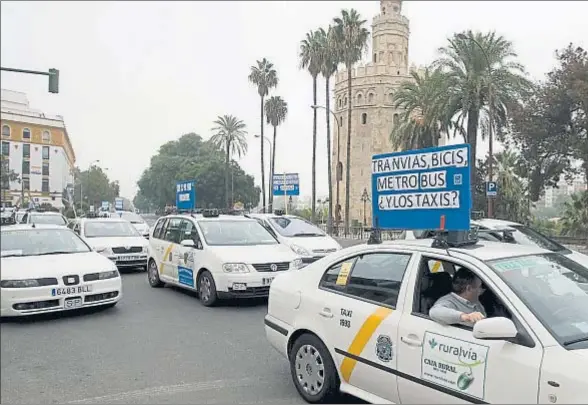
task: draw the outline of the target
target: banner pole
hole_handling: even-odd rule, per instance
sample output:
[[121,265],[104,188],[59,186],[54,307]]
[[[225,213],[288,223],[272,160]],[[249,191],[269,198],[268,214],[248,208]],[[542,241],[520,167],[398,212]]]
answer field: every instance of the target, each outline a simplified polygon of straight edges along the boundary
[[286,178],[286,174],[284,171],[283,179],[284,195],[285,213],[287,216],[288,214],[288,206],[287,197]]

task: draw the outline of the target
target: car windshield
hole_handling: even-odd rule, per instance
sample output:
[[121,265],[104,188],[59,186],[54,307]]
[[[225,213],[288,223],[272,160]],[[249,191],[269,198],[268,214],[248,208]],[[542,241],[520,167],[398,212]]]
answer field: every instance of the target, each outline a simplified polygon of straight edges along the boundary
[[120,218],[121,218],[128,221],[133,224],[142,224],[145,222],[141,216],[135,213],[131,212],[123,212],[120,214]]
[[84,236],[89,238],[100,237],[129,237],[140,236],[135,229],[129,222],[121,221],[108,221],[91,221],[86,223],[84,227]]
[[554,253],[530,255],[493,260],[488,263],[519,297],[563,346],[570,349],[588,348],[588,269],[564,256]]
[[36,224],[61,225],[67,225],[67,222],[63,216],[59,214],[30,214],[30,218],[28,222]]
[[24,229],[3,231],[0,240],[1,257],[20,256],[29,256],[80,253],[92,251],[74,232],[66,228],[60,229],[46,229],[32,228],[30,229]]
[[561,252],[569,250],[562,245],[554,241],[542,234],[528,227],[521,225],[510,225],[507,227],[516,230],[511,233],[514,243],[524,245],[537,246],[555,252]]
[[274,237],[262,226],[256,221],[208,221],[204,220],[199,222],[200,228],[206,243],[211,246],[242,246],[265,245],[274,245],[278,243]]
[[27,212],[17,212],[16,215],[16,220],[19,224],[21,222],[23,218],[26,213]]
[[285,217],[277,216],[270,218],[270,221],[277,232],[286,237],[306,237],[325,236],[325,234],[322,230],[311,223],[297,217]]

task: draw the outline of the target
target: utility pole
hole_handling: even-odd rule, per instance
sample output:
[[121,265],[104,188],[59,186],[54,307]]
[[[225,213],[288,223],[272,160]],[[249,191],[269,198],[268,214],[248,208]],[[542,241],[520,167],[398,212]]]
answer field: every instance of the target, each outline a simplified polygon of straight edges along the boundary
[[3,71],[20,73],[40,75],[44,75],[49,77],[48,90],[51,93],[59,93],[59,70],[52,68],[46,72],[11,68],[1,67],[0,70]]

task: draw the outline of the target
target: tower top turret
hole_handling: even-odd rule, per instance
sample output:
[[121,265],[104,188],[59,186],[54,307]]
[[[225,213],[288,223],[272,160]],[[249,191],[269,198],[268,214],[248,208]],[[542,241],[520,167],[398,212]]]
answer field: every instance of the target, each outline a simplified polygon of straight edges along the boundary
[[380,0],[380,11],[381,15],[385,16],[386,15],[400,15],[402,11],[402,0]]

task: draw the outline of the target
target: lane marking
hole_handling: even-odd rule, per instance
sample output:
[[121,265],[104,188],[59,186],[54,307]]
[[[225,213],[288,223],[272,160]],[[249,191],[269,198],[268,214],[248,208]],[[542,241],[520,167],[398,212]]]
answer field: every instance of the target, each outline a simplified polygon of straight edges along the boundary
[[163,274],[163,271],[164,265],[167,259],[168,258],[173,247],[173,243],[171,243],[166,250],[162,259],[162,261],[160,265],[159,272],[161,274]]
[[[360,356],[363,350],[376,330],[385,318],[386,319],[394,310],[380,306],[374,313],[368,317],[359,330],[347,351],[349,353],[355,356]],[[357,360],[347,357],[345,357],[341,364],[341,373],[345,382],[349,382],[352,373],[357,363]]]

